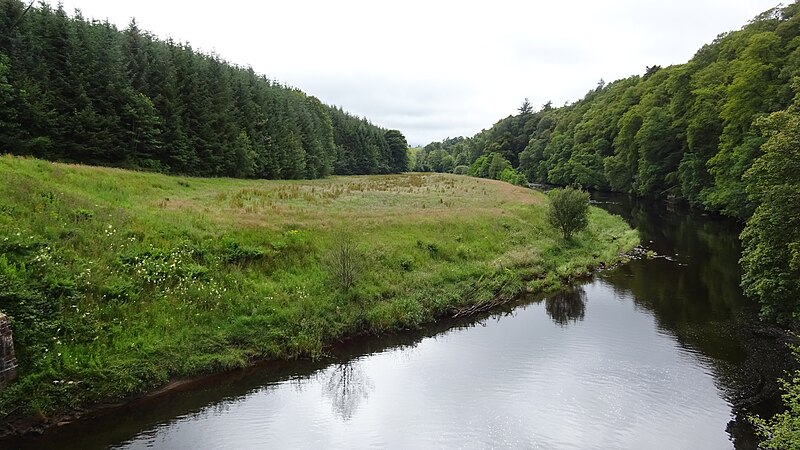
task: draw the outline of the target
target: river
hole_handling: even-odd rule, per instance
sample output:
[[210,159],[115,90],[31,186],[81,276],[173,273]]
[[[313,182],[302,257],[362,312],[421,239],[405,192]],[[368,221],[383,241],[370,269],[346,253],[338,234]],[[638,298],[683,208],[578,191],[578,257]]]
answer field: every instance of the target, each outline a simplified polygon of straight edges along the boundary
[[619,196],[595,196],[598,205],[624,217],[640,231],[643,244],[657,256],[636,260],[546,298],[523,299],[515,306],[464,322],[444,322],[418,332],[348,343],[324,361],[263,364],[244,371],[212,377],[200,386],[146,401],[27,440],[10,443],[23,448],[158,448],[181,449],[216,448],[483,448],[496,447],[558,449],[702,449],[755,448],[756,441],[745,417],[752,412],[770,414],[778,407],[775,381],[787,363],[783,333],[757,324],[757,307],[743,297],[738,285],[739,223],[663,205],[650,205]]

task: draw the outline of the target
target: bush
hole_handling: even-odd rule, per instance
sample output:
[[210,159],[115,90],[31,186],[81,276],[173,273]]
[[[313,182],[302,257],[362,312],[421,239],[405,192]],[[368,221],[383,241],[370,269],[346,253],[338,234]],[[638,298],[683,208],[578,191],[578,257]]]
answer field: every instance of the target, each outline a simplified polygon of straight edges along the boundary
[[332,247],[326,255],[325,261],[329,271],[334,279],[342,290],[346,292],[356,283],[358,277],[362,270],[365,256],[352,235],[346,232],[338,232],[334,237],[334,242]]
[[222,243],[223,247],[221,256],[223,261],[234,264],[236,263],[240,264],[259,260],[265,256],[266,252],[260,247],[245,245],[231,239],[225,239]]
[[514,169],[510,167],[504,169],[500,175],[500,180],[511,184],[523,186],[528,182],[525,175]]
[[463,165],[457,165],[453,170],[453,174],[462,175],[467,175],[469,171],[469,166]]
[[548,220],[551,225],[561,231],[565,239],[569,239],[573,233],[585,229],[588,225],[588,216],[589,194],[578,188],[566,187],[567,188],[554,189],[549,192],[550,205],[548,211]]
[[[755,425],[758,433],[764,440],[759,448],[790,450],[800,450],[800,371],[795,370],[788,378],[779,380],[782,385],[782,400],[786,410],[768,420],[755,416],[749,418]],[[800,360],[800,348],[793,348],[795,359]]]

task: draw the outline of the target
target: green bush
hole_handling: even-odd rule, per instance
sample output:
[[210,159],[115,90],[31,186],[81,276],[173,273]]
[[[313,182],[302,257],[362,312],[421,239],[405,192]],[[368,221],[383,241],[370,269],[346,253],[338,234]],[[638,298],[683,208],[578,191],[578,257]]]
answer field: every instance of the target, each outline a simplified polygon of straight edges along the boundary
[[77,222],[84,221],[91,219],[95,215],[92,211],[82,208],[78,208],[72,212],[72,216],[73,220]]
[[[759,417],[749,417],[756,427],[759,434],[764,440],[759,448],[789,450],[800,450],[800,371],[795,371],[786,379],[781,379],[783,393],[782,398],[786,410],[777,414],[769,420],[765,420]],[[800,352],[799,348],[794,348],[795,359],[800,359]]]
[[139,288],[132,281],[127,279],[116,278],[109,281],[106,285],[102,287],[101,292],[103,299],[111,301],[129,302],[138,300],[139,296]]
[[510,167],[508,167],[501,172],[500,176],[500,180],[516,185],[524,185],[528,182],[524,174]]
[[588,225],[589,194],[578,188],[567,187],[551,190],[548,194],[550,205],[548,211],[548,220],[551,225],[562,232],[564,239],[569,239],[573,233],[585,229]]
[[223,239],[222,260],[228,263],[245,263],[258,260],[265,256],[265,252],[264,249],[255,246],[245,245],[231,239]]
[[469,171],[469,166],[463,165],[457,165],[453,170],[453,174],[462,175],[467,175]]

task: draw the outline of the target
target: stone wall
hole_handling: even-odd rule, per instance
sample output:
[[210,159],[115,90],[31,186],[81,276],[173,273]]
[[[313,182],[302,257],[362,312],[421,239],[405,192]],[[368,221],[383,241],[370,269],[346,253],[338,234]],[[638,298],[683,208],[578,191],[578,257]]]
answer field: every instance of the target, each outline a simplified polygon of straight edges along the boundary
[[4,388],[17,377],[17,363],[15,355],[11,327],[6,314],[0,313],[0,390]]

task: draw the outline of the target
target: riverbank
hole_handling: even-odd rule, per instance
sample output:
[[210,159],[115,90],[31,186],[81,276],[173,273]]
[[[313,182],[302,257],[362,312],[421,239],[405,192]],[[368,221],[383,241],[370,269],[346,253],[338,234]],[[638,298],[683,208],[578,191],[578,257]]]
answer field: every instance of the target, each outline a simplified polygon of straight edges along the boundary
[[96,404],[134,397],[166,385],[172,380],[247,366],[255,360],[321,357],[335,343],[357,334],[381,334],[419,326],[442,316],[472,313],[527,291],[548,291],[601,265],[611,265],[638,242],[636,234],[619,218],[592,207],[589,228],[567,243],[545,223],[546,196],[530,190],[495,181],[444,174],[409,174],[389,176],[341,177],[311,181],[269,181],[172,177],[113,169],[49,163],[30,159],[0,157],[0,308],[11,317],[21,378],[0,394],[0,421],[34,417],[41,421]]

